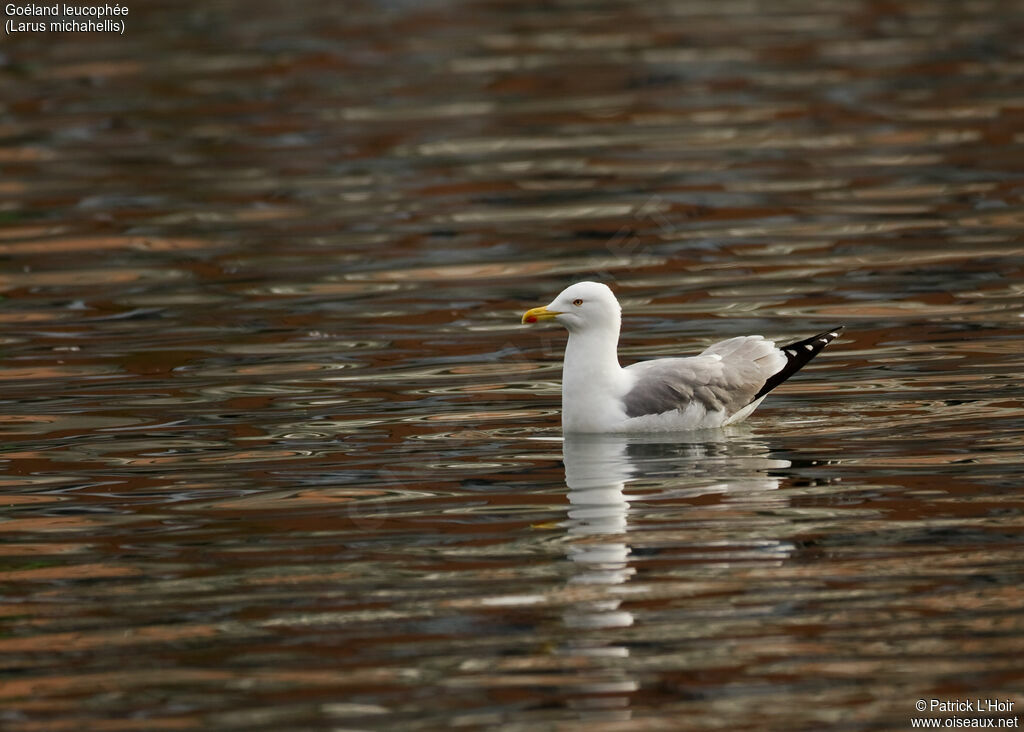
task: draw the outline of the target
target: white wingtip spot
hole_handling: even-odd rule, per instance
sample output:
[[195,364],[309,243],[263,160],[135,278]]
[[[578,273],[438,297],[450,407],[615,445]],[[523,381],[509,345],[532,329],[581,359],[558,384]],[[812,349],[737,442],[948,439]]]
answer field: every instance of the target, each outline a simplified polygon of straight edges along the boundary
[[794,357],[796,355],[796,351],[792,349],[785,349],[785,354],[790,357]]
[[808,351],[812,351],[813,350],[813,346],[809,344],[804,344],[804,348]]

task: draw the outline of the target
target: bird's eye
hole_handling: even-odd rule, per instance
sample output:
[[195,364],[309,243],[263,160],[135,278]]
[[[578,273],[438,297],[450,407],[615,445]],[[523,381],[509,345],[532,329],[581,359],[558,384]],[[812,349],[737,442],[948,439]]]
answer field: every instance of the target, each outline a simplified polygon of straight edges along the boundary
[[572,304],[575,306],[580,306],[583,304],[583,300],[578,298],[574,300]]

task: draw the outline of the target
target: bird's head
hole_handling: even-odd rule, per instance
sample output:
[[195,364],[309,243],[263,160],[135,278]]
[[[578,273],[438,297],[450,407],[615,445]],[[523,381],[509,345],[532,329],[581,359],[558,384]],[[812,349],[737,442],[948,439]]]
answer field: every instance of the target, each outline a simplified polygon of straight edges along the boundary
[[611,289],[605,284],[586,281],[574,284],[562,291],[549,305],[528,310],[522,317],[522,324],[534,323],[546,320],[555,320],[567,328],[571,333],[582,332],[597,329],[613,329],[617,331],[621,316],[621,308]]

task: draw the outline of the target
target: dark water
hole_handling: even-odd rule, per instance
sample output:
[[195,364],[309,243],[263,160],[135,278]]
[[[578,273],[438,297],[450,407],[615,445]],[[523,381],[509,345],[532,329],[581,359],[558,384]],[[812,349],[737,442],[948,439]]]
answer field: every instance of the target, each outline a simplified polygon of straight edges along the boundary
[[[917,699],[1010,699],[1018,714],[1024,705],[1024,346],[1024,4],[1015,1],[765,2],[311,2],[131,2],[125,35],[6,35],[0,48],[0,421],[4,491],[0,519],[0,721],[5,730],[678,729],[909,729]],[[754,332],[792,340],[844,322],[847,334],[736,429],[654,439],[562,438],[558,424],[561,331],[519,327],[519,314],[584,276],[610,282],[625,305],[624,359],[692,352],[721,337]]]

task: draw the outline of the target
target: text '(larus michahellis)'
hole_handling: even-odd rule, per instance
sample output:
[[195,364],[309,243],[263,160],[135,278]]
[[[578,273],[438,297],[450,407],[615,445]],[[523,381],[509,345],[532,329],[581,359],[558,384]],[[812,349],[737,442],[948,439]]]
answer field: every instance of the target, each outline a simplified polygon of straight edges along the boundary
[[719,427],[743,420],[757,408],[769,392],[803,367],[840,333],[842,326],[782,347],[759,335],[735,337],[713,344],[696,356],[677,358],[662,358],[639,362],[622,369],[619,364],[617,350],[621,321],[621,308],[610,288],[598,282],[580,282],[565,289],[549,305],[528,310],[522,317],[522,324],[554,319],[570,331],[564,357],[562,391],[562,425],[565,432],[618,433],[678,431]]

